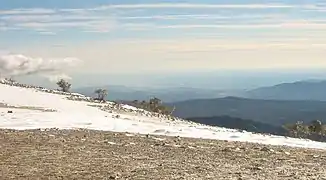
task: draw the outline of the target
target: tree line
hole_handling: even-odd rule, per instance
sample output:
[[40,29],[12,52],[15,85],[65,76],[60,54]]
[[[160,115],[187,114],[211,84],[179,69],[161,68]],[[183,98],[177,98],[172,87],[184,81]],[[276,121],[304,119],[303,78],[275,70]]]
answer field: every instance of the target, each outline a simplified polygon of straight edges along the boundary
[[[135,100],[131,102],[128,103],[128,104],[138,108],[146,110],[152,112],[168,115],[172,115],[172,114],[175,109],[176,108],[173,108],[163,105],[163,102],[159,99],[155,97],[152,98],[151,97],[148,101],[142,100],[144,101]],[[106,89],[98,88],[100,89],[96,89],[94,92],[97,96],[97,97],[93,99],[103,102],[105,102],[108,94],[108,92]],[[60,79],[57,83],[61,91],[65,92],[69,92],[71,87],[71,83],[63,79]]]
[[292,124],[287,124],[283,126],[288,132],[289,133],[288,135],[292,137],[299,138],[305,138],[317,141],[326,141],[326,125],[324,124],[319,120],[314,120],[309,123],[306,123],[306,124],[302,121],[297,121],[296,123]]
[[148,101],[142,100],[143,101],[135,100],[130,103],[130,105],[131,105],[138,108],[146,110],[152,112],[168,115],[172,115],[175,109],[175,107],[170,107],[163,104],[162,100],[159,99],[155,97],[152,97],[154,98],[150,98]]

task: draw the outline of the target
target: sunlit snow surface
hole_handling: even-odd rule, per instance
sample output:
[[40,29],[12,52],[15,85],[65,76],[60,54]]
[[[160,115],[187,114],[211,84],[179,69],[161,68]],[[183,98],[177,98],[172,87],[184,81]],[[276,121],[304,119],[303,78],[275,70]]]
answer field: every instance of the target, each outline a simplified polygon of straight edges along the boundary
[[[96,107],[88,106],[96,103],[81,101],[76,101],[68,100],[66,95],[61,95],[43,92],[32,88],[24,88],[0,84],[0,116],[0,128],[5,129],[13,129],[22,130],[27,129],[50,128],[68,129],[75,128],[83,128],[108,131],[148,134],[175,136],[236,141],[242,141],[276,145],[283,145],[299,147],[326,149],[326,143],[314,142],[314,141],[274,136],[255,134],[247,132],[241,132],[234,130],[223,128],[200,125],[184,121],[171,121],[163,118],[153,117],[149,117],[141,114],[121,113],[116,117],[117,113],[103,111]],[[9,106],[24,107],[34,107],[53,110],[56,112],[46,112],[30,108],[12,108],[4,107],[3,103]],[[122,107],[134,110],[137,108],[125,105]],[[6,113],[11,109],[14,113]]]

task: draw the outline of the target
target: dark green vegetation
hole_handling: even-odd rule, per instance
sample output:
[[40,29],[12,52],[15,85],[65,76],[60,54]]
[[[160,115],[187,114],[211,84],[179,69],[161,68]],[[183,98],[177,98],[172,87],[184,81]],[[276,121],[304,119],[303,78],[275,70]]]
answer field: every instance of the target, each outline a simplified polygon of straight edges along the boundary
[[308,123],[304,123],[300,121],[291,124],[289,123],[282,126],[275,126],[268,124],[245,119],[229,117],[230,116],[217,116],[215,117],[202,117],[188,118],[188,120],[199,123],[204,124],[235,129],[243,130],[256,133],[271,134],[275,135],[288,136],[298,138],[302,138],[325,142],[326,140],[326,126],[322,122],[318,120],[314,120]]
[[258,100],[241,98],[231,97],[225,97],[227,98],[209,99],[202,99],[185,101],[172,103],[168,103],[167,105],[176,107],[173,115],[184,118],[204,117],[225,116],[229,116],[244,119],[249,119],[254,121],[268,124],[278,126],[289,123],[294,123],[298,121],[309,122],[317,119],[326,120],[326,102],[320,101],[290,101],[268,100]]
[[199,117],[187,118],[188,120],[199,123],[214,126],[224,127],[227,128],[243,130],[251,132],[260,133],[265,133],[277,135],[289,135],[288,130],[280,126],[275,126],[265,123],[258,122],[251,120],[243,119],[239,118],[235,118],[228,116],[217,116],[213,117]]
[[326,101],[326,81],[297,81],[299,82],[290,83],[286,83],[280,84],[273,86],[268,87],[264,87],[249,91],[246,93],[246,97],[250,98],[263,99],[268,99],[289,100],[309,100]]
[[283,126],[284,128],[288,130],[289,136],[295,137],[298,138],[305,138],[317,141],[326,141],[326,125],[324,125],[321,121],[317,120],[315,120],[308,123],[304,123],[301,121],[299,121],[293,124],[287,124]]
[[146,110],[152,112],[159,113],[167,115],[171,115],[175,109],[172,107],[167,106],[162,103],[162,100],[159,99],[154,97],[155,98],[150,98],[150,100],[148,101],[143,100],[143,101],[136,100],[132,101],[119,101],[119,103],[127,104],[138,108]]

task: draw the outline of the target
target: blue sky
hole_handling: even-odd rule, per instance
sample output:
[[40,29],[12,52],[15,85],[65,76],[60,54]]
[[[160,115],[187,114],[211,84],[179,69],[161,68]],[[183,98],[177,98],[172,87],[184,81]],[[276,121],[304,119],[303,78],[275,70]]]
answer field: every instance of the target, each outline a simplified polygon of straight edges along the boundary
[[7,0],[0,3],[0,52],[9,52],[35,58],[57,58],[74,57],[82,60],[83,64],[79,68],[73,69],[71,73],[121,73],[180,72],[247,69],[303,69],[326,68],[326,2],[322,0],[247,0],[185,0],[181,1],[117,0]]

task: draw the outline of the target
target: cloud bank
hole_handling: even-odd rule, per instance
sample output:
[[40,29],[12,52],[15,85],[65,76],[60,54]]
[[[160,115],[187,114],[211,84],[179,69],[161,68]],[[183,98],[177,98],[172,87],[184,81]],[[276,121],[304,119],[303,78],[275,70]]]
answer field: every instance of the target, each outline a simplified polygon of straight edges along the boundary
[[[97,6],[85,8],[75,8],[69,9],[59,8],[55,9],[41,8],[28,8],[5,10],[0,10],[0,31],[21,30],[30,30],[38,32],[43,35],[56,35],[60,32],[74,28],[75,31],[83,32],[102,33],[109,33],[121,31],[147,30],[152,31],[153,27],[144,27],[143,24],[152,23],[154,28],[161,29],[178,29],[182,28],[193,29],[203,28],[206,29],[227,28],[247,29],[270,28],[276,28],[283,29],[282,23],[293,23],[297,21],[304,20],[313,23],[317,19],[323,19],[321,12],[326,10],[326,6],[318,4],[305,4],[299,3],[295,4],[269,3],[254,4],[250,3],[240,4],[220,4],[216,3],[212,4],[192,3],[152,3],[150,4],[104,4],[101,6]],[[325,22],[319,22],[319,24],[313,24],[314,29],[324,30]],[[305,26],[300,26],[299,28],[311,29],[309,23]],[[308,12],[312,12],[316,13],[315,17],[309,16]],[[136,24],[133,28],[129,24]],[[298,14],[295,17],[291,14]]]
[[41,75],[46,77],[50,80],[55,80],[59,78],[69,79],[71,78],[67,75],[63,73],[71,68],[72,68],[81,63],[81,61],[77,58],[64,58],[52,59],[34,58],[26,56],[19,54],[4,54],[0,56],[0,78],[10,77],[30,75]]

